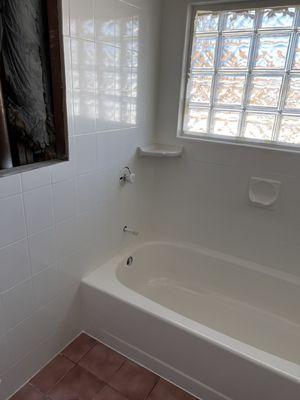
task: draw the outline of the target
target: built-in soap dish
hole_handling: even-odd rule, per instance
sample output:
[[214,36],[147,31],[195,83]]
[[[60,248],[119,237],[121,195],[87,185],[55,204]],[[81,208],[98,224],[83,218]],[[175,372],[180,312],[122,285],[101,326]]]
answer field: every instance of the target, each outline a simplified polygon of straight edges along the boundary
[[138,152],[141,157],[181,157],[183,152],[183,146],[170,145],[166,145],[160,144],[155,143],[155,144],[146,145],[138,147]]
[[266,208],[274,208],[279,196],[280,192],[281,182],[275,180],[271,180],[258,177],[251,177],[249,185],[249,198],[251,203],[256,206]]

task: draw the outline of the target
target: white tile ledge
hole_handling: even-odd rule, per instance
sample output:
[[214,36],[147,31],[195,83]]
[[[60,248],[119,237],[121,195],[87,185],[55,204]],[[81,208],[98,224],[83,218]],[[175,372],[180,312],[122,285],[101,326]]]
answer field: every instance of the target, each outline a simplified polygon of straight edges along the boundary
[[156,144],[152,144],[138,147],[138,152],[141,157],[181,157],[183,152],[183,146],[170,145],[166,145],[160,144],[154,143]]

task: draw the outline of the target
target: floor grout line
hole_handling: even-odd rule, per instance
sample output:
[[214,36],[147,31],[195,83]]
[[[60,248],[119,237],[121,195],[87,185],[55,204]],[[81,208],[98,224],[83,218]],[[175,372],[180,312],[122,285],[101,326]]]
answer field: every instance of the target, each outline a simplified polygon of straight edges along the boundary
[[76,367],[76,364],[74,364],[74,366],[68,371],[59,379],[58,380],[54,385],[45,395],[50,397],[48,398],[52,399],[51,398],[50,394],[57,385]]
[[159,382],[160,382],[161,378],[162,377],[158,377],[158,379],[156,383],[154,385],[150,392],[147,396],[146,399],[150,398],[149,397],[155,389]]

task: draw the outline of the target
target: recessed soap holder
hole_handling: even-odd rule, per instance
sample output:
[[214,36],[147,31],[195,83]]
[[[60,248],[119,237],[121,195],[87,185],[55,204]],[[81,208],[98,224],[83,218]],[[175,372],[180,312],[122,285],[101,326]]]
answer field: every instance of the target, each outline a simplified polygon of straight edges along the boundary
[[261,178],[259,177],[251,177],[249,185],[249,196],[250,202],[254,205],[258,207],[269,208],[274,208],[279,196],[280,192],[281,182],[279,181]]

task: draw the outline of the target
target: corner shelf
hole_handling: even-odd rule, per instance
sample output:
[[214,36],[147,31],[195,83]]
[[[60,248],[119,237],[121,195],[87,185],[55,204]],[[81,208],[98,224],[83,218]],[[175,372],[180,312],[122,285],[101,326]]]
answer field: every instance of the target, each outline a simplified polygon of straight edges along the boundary
[[170,158],[181,157],[183,152],[183,146],[170,145],[156,144],[149,144],[151,145],[147,145],[138,147],[138,152],[141,157],[163,157]]

